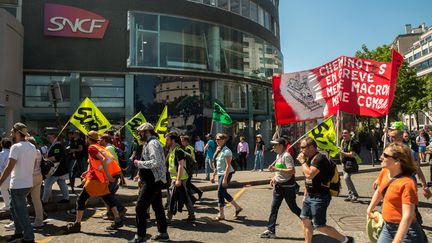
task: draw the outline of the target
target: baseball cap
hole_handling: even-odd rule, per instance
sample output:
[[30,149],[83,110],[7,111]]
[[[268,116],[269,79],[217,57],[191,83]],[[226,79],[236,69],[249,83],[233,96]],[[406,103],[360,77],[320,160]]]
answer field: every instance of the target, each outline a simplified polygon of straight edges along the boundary
[[277,139],[276,139],[270,142],[271,144],[275,145],[280,144],[285,146],[286,143],[284,138],[282,137]]
[[142,124],[135,130],[140,131],[147,131],[154,130],[154,126],[150,123],[147,122]]

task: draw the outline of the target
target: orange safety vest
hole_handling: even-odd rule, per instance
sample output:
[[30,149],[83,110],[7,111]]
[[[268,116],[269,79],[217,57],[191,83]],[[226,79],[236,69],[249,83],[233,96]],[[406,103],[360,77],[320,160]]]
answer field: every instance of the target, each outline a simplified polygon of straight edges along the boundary
[[[102,146],[98,144],[94,144],[89,146],[89,148],[92,146],[96,147],[96,148],[103,157],[108,160],[107,166],[108,170],[108,172],[111,176],[115,176],[121,172],[121,169],[118,164],[114,157],[109,151],[109,150]],[[101,182],[108,182],[105,172],[103,171],[103,167],[100,160],[92,158],[93,157],[89,156],[89,162],[91,166],[94,170],[97,177]]]

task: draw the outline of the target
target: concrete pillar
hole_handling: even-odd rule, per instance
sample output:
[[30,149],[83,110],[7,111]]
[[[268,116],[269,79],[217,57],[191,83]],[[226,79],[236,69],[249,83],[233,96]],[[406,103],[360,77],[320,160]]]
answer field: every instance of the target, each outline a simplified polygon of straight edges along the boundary
[[209,67],[211,71],[220,72],[221,70],[221,63],[220,58],[221,60],[220,52],[221,48],[220,33],[220,28],[217,26],[213,26],[209,29],[208,34],[208,49],[207,54],[208,52],[208,57]]
[[[125,123],[129,120],[135,115],[134,92],[134,75],[129,74],[125,76],[125,119],[124,123]],[[125,132],[125,140],[129,145],[132,140],[132,136],[129,131]]]
[[255,146],[254,122],[253,111],[253,98],[252,85],[247,85],[247,101],[248,119],[248,140],[251,146]]
[[80,104],[81,103],[80,94],[80,74],[78,73],[71,73],[70,78],[70,106],[68,114],[66,114],[66,117],[70,117],[75,111]]

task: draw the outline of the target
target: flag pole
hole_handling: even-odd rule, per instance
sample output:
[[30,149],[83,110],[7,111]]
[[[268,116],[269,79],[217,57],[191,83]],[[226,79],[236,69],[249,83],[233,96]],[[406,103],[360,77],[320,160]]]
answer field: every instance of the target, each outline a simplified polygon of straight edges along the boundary
[[212,134],[214,121],[213,122],[213,118],[212,120],[209,134]]
[[340,110],[338,110],[336,120],[336,143],[337,147],[341,146],[339,144],[339,140],[340,128],[341,124],[340,120],[341,120],[340,114]]
[[389,119],[388,112],[386,115],[384,127],[385,129],[384,138],[383,145],[383,149],[387,146],[387,142],[388,126],[388,117]]

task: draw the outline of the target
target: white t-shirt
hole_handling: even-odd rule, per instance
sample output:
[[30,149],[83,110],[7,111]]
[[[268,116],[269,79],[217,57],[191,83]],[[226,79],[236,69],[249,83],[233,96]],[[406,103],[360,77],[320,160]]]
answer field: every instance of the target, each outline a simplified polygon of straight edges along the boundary
[[9,158],[15,159],[16,161],[15,167],[13,169],[11,174],[10,189],[32,188],[33,184],[33,177],[34,165],[36,158],[37,152],[35,146],[29,142],[25,141],[21,141],[11,146]]

